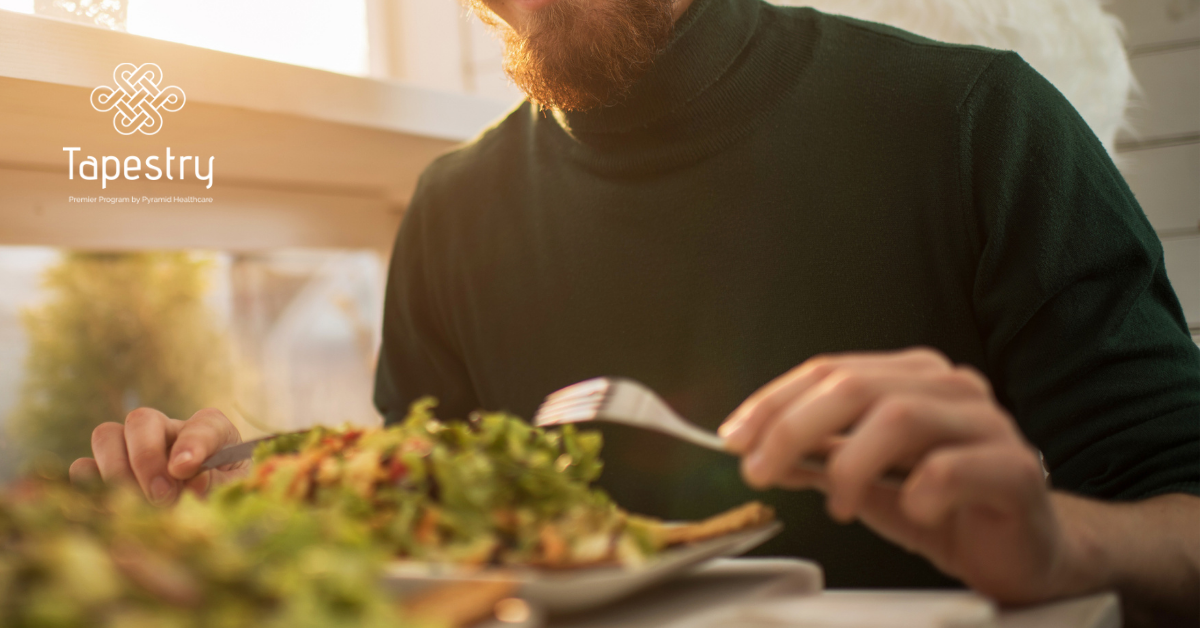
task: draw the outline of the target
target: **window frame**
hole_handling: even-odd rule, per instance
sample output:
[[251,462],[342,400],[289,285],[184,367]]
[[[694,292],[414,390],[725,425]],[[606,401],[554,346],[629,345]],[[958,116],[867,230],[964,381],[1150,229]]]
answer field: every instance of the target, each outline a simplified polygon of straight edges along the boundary
[[[420,173],[434,157],[471,138],[502,115],[509,105],[470,95],[419,88],[389,80],[351,76],[206,49],[32,15],[0,10],[0,217],[0,245],[44,245],[88,249],[197,248],[255,250],[287,246],[388,249]],[[89,94],[96,85],[112,85],[112,70],[121,62],[159,64],[166,83],[181,87],[187,95],[183,111],[166,114],[161,134],[121,136],[112,127],[111,115],[91,109]],[[115,181],[102,190],[98,181],[69,180],[65,146],[80,146],[78,155],[149,156],[171,146],[174,153],[216,157],[212,189],[191,181]],[[213,197],[212,204],[107,204],[70,202],[69,196],[111,196],[148,195]]]

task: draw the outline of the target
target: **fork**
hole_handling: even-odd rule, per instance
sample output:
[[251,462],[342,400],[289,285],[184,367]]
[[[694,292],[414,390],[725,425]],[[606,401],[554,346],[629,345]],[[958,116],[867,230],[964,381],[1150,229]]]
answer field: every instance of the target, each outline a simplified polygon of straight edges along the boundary
[[[644,385],[631,379],[610,377],[598,377],[574,384],[549,394],[534,415],[533,424],[539,427],[594,421],[602,421],[627,425],[660,432],[708,449],[732,454],[721,437],[688,421],[677,413],[656,393]],[[798,460],[795,466],[799,469],[823,474],[827,472],[826,460],[822,456],[808,455]],[[897,471],[888,471],[877,480],[877,484],[899,489],[907,475]]]

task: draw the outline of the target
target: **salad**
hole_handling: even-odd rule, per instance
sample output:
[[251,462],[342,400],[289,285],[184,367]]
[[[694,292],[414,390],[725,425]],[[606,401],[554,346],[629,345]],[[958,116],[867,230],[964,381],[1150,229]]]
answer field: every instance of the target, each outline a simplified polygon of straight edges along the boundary
[[362,522],[332,510],[280,507],[280,503],[255,496],[216,509],[191,495],[169,510],[148,506],[135,492],[122,490],[87,492],[54,482],[24,481],[11,488],[0,501],[0,625],[12,628],[39,627],[167,628],[208,627],[316,627],[339,626],[420,628],[449,625],[432,618],[407,617],[379,587],[377,576],[386,557]]
[[755,502],[695,524],[675,525],[625,512],[592,484],[602,471],[600,434],[567,427],[547,431],[505,414],[478,414],[463,422],[440,422],[432,416],[433,401],[419,401],[402,424],[382,429],[318,428],[264,442],[255,452],[256,464],[248,477],[216,489],[206,500],[188,493],[173,508],[153,508],[134,489],[79,488],[51,481],[23,480],[0,494],[0,627],[27,628],[356,627],[428,628],[466,626],[490,616],[515,590],[512,582],[461,583],[434,589],[398,604],[384,592],[379,581],[385,563],[398,557],[424,561],[552,568],[641,564],[668,546],[705,539],[771,521],[771,510]]
[[332,508],[368,525],[377,541],[397,556],[424,561],[562,568],[616,564],[636,567],[667,546],[701,540],[770,521],[774,515],[768,507],[754,502],[708,521],[688,526],[671,525],[621,510],[602,491],[592,486],[602,470],[600,433],[576,430],[572,424],[550,430],[534,427],[516,417],[498,413],[477,413],[465,422],[440,422],[432,416],[433,400],[414,403],[408,417],[399,425],[375,430],[318,428],[264,442],[255,453],[256,466],[248,478],[226,487],[216,499],[233,502],[253,494],[288,503]]

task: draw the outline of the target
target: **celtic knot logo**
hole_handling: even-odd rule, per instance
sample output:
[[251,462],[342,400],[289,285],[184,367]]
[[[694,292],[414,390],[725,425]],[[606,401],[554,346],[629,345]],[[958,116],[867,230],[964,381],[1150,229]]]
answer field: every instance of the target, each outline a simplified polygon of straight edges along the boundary
[[124,136],[139,131],[147,135],[154,135],[161,129],[163,122],[161,111],[175,112],[180,110],[185,102],[185,93],[177,86],[158,87],[162,81],[162,71],[156,64],[148,63],[137,66],[124,62],[115,68],[113,73],[116,89],[102,84],[91,92],[91,104],[97,111],[104,112],[116,109],[113,120],[114,128]]

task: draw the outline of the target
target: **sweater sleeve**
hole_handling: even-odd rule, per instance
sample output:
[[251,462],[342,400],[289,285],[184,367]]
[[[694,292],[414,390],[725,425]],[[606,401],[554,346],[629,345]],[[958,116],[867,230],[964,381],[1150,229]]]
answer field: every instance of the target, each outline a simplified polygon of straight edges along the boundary
[[1157,236],[1101,143],[1062,95],[1014,53],[996,56],[959,107],[962,136],[962,188],[979,248],[973,299],[977,322],[986,343],[988,369],[1001,402],[1011,410],[1027,437],[1043,451],[1054,484],[1062,489],[1107,499],[1138,499],[1169,492],[1200,493],[1200,352],[1189,336],[1183,312],[1165,274],[1162,248]]
[[445,418],[462,418],[478,406],[472,383],[463,361],[446,329],[437,298],[436,281],[432,280],[434,260],[428,252],[431,236],[429,223],[423,215],[429,211],[427,188],[420,183],[402,222],[395,244],[389,269],[384,308],[382,340],[377,366],[374,399],[375,405],[388,424],[404,419],[410,404],[425,395],[438,399],[438,416]]

